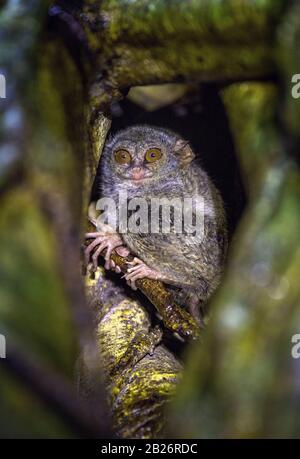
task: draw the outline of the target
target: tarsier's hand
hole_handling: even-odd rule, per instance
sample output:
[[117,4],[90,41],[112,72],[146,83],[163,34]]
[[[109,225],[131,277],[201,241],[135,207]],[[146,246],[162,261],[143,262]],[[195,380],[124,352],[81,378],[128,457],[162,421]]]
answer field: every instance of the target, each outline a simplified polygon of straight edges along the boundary
[[[110,257],[114,249],[117,253],[117,254],[123,257],[128,256],[130,252],[123,244],[121,237],[116,233],[110,233],[105,231],[97,232],[90,232],[85,235],[86,239],[94,239],[86,248],[84,252],[86,266],[90,265],[90,259],[92,258],[93,271],[96,271],[98,266],[98,259],[102,252],[106,251],[104,256],[105,260],[105,269],[109,270],[110,269],[120,274],[121,270]],[[127,273],[123,276],[126,280],[128,285],[134,290],[138,289],[135,284],[136,280],[141,279],[146,277],[152,279],[159,280],[163,280],[160,273],[150,268],[141,260],[135,257],[132,262],[126,262],[129,266]],[[93,256],[91,255],[94,250]]]
[[[86,265],[88,266],[90,262],[91,257],[94,270],[97,270],[98,264],[98,258],[104,250],[106,251],[104,256],[105,260],[105,269],[112,269],[116,271],[116,272],[120,272],[120,268],[116,266],[114,262],[111,258],[112,251],[115,250],[119,255],[124,257],[129,254],[129,250],[123,246],[123,242],[121,238],[117,233],[97,232],[92,232],[85,235],[86,239],[94,239],[86,248],[84,252]],[[95,250],[92,256],[92,258],[90,254]]]

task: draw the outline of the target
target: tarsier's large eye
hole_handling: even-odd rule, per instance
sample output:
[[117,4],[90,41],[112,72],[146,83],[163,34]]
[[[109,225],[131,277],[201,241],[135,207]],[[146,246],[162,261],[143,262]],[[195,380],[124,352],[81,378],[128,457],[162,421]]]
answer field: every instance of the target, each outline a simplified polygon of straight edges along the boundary
[[129,152],[127,150],[123,149],[120,149],[116,151],[114,155],[115,159],[115,161],[119,164],[129,164],[131,161],[131,156]]
[[149,162],[154,162],[160,159],[162,155],[162,153],[160,149],[158,148],[152,148],[148,150],[147,151],[145,157],[146,161]]

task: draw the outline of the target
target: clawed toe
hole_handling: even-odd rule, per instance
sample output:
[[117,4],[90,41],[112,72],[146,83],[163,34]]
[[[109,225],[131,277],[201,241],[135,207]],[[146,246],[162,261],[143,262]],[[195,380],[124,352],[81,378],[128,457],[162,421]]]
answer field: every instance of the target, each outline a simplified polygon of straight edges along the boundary
[[[85,262],[85,264],[87,267],[90,262],[90,257],[92,252],[98,245],[102,243],[103,240],[102,237],[97,237],[99,238],[94,239],[94,241],[89,244],[86,248],[84,252]],[[97,250],[95,253],[99,252],[98,251],[98,248]],[[94,256],[95,255],[93,255],[92,260]],[[100,252],[99,253],[100,255]]]
[[136,257],[134,257],[132,261],[128,261],[127,264],[131,265],[135,266],[133,265],[138,265],[145,264],[142,260]]
[[132,267],[128,268],[127,272],[124,277],[129,285],[136,290],[135,283],[137,280],[145,278],[154,279],[156,280],[160,278],[160,277],[159,273],[154,270],[146,265],[143,261],[136,258],[133,261],[128,263],[128,264]]

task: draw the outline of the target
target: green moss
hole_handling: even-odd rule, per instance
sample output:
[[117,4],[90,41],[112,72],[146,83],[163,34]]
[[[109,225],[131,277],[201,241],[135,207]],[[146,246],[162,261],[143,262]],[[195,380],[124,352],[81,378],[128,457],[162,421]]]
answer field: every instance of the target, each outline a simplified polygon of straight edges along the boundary
[[0,374],[1,382],[0,401],[1,407],[0,438],[9,438],[13,439],[20,438],[32,438],[36,439],[51,438],[74,438],[74,434],[69,429],[54,412],[49,411],[41,402],[37,401],[36,397],[25,390],[21,383],[17,381],[8,374],[2,368]]
[[1,265],[0,270],[0,314],[1,332],[7,336],[8,346],[10,341],[16,342],[39,355],[68,376],[72,375],[76,350],[73,326],[63,287],[61,283],[56,257],[56,244],[47,224],[40,211],[34,195],[24,188],[20,188],[1,198],[0,235]]
[[164,410],[166,404],[174,393],[180,377],[181,366],[174,356],[164,347],[160,345],[161,333],[158,329],[152,329],[148,315],[145,310],[138,302],[125,299],[118,299],[114,302],[112,298],[100,311],[98,330],[98,339],[101,363],[106,373],[108,395],[113,416],[115,428],[118,434],[126,438],[156,438],[162,430],[165,424]]

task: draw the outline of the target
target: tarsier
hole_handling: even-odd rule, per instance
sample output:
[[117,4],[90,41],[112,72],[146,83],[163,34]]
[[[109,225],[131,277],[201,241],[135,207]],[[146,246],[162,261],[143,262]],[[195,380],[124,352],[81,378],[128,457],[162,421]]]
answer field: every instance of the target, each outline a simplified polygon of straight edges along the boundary
[[105,269],[119,270],[110,258],[113,250],[125,257],[129,252],[135,256],[125,277],[133,289],[137,280],[146,277],[163,281],[174,293],[177,302],[187,306],[196,320],[201,321],[202,308],[218,285],[222,271],[227,247],[227,237],[226,220],[222,200],[218,191],[206,173],[194,160],[195,156],[189,144],[174,132],[160,128],[142,125],[130,127],[119,132],[106,142],[98,170],[101,195],[111,197],[117,204],[120,192],[126,193],[129,199],[140,197],[149,200],[154,197],[171,199],[178,198],[186,198],[201,199],[204,204],[204,222],[202,234],[188,234],[184,231],[177,233],[173,227],[167,235],[161,232],[155,233],[126,232],[121,234],[117,232],[103,231],[87,234],[86,237],[94,239],[86,250],[87,263],[93,250],[93,263],[97,267],[99,255],[105,250]]

